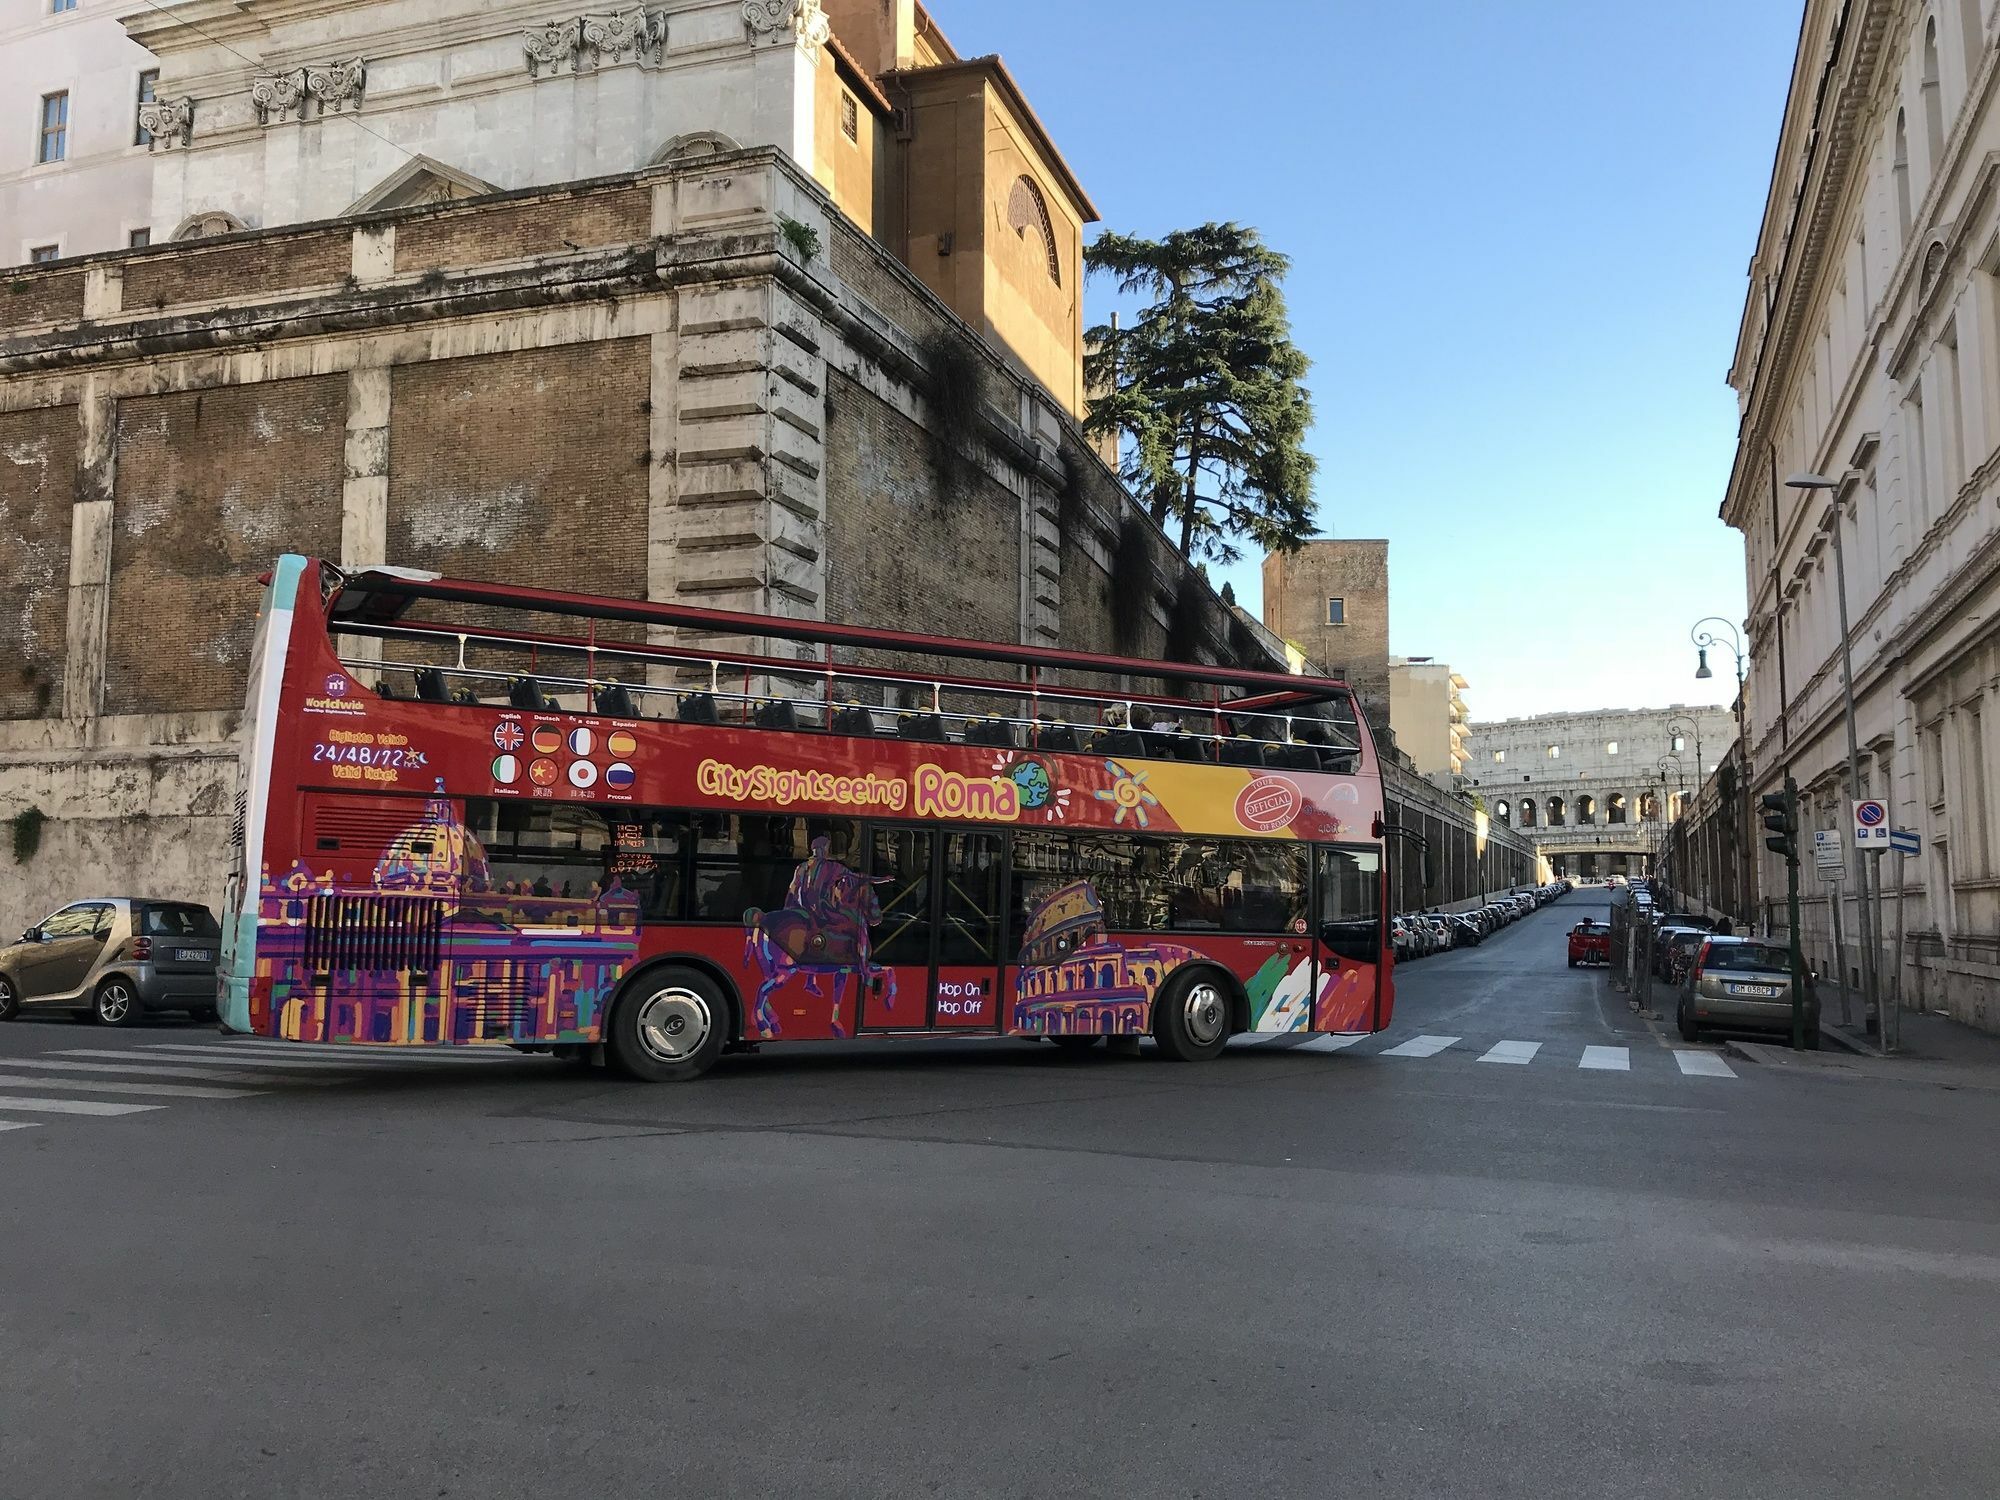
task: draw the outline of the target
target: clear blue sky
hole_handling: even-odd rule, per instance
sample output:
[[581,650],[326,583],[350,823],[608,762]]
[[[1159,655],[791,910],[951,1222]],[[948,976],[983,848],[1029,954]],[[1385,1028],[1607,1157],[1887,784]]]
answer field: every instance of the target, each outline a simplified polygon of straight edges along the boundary
[[[1740,621],[1745,603],[1741,539],[1716,518],[1734,448],[1735,400],[1725,384],[1798,32],[1799,0],[1524,0],[1386,4],[1350,0],[936,0],[938,21],[963,53],[1001,52],[1104,215],[1106,226],[1147,236],[1209,220],[1245,221],[1295,261],[1287,285],[1297,341],[1312,361],[1320,528],[1331,535],[1390,538],[1393,651],[1448,660],[1470,680],[1473,717],[1729,699],[1731,681],[1694,682],[1689,626],[1708,613]],[[1247,605],[1259,597],[1254,557],[1226,573]],[[1085,316],[1097,323],[1114,303],[1104,282],[1092,282]]]

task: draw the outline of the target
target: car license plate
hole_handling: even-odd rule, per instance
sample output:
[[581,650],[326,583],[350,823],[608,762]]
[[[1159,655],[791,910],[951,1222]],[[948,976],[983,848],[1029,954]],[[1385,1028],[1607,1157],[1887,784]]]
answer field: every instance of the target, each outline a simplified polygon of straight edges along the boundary
[[175,957],[177,961],[186,962],[207,962],[211,960],[212,956],[211,950],[182,948],[176,950]]
[[1733,984],[1728,987],[1730,994],[1752,997],[1773,997],[1779,994],[1781,990],[1777,986],[1742,984]]

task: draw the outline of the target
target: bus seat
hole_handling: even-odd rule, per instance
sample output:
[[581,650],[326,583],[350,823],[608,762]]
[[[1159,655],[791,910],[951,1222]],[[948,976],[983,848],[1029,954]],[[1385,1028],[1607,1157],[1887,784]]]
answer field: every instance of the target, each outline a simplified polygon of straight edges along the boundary
[[1146,754],[1146,748],[1139,732],[1126,728],[1114,728],[1098,733],[1091,742],[1091,753],[1113,756],[1142,757]]
[[677,704],[677,718],[684,722],[711,724],[718,723],[717,705],[712,693],[698,692],[681,697]]
[[525,675],[509,679],[509,702],[511,707],[532,711],[546,710],[553,706],[545,696],[537,679]]
[[1265,744],[1239,736],[1221,741],[1219,758],[1222,764],[1238,766],[1265,766]]
[[849,704],[839,709],[834,713],[831,726],[834,733],[853,736],[873,736],[877,731],[872,711],[862,704]]
[[419,700],[431,702],[448,702],[449,698],[443,672],[436,667],[424,666],[415,669],[414,676],[416,695]]
[[759,703],[755,708],[753,718],[757,727],[781,730],[796,730],[799,726],[794,705],[790,700],[779,699]]
[[964,743],[973,745],[1015,748],[1017,743],[1013,726],[998,717],[968,722],[962,735]]
[[636,718],[640,716],[640,711],[630,691],[624,685],[613,683],[599,688],[596,697],[596,707],[600,714],[624,718]]
[[1036,740],[1038,748],[1054,752],[1077,752],[1080,746],[1075,726],[1067,723],[1044,720],[1038,726]]
[[1266,764],[1274,768],[1307,771],[1319,770],[1319,755],[1315,748],[1309,745],[1296,743],[1283,743],[1270,746],[1266,758]]
[[401,696],[385,673],[377,682],[377,695],[385,699],[396,699]]
[[899,737],[907,740],[927,742],[947,742],[948,738],[942,718],[936,713],[901,713],[897,720],[897,730]]
[[479,701],[477,695],[471,688],[465,687],[452,688],[448,695],[448,701],[454,704],[467,705],[476,705]]

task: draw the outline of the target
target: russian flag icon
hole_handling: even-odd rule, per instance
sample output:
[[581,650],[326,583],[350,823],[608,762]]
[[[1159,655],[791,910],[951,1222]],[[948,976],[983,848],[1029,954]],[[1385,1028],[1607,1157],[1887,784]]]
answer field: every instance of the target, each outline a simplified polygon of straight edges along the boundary
[[608,767],[605,773],[605,782],[608,787],[615,790],[626,790],[634,785],[636,778],[631,766],[624,763],[614,763]]

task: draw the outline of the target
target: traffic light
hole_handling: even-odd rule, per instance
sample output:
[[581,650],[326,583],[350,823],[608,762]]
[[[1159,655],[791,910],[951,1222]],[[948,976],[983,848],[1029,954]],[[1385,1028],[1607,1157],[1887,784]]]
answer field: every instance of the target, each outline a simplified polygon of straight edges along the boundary
[[1767,833],[1765,841],[1767,848],[1785,857],[1788,862],[1796,863],[1798,857],[1797,838],[1798,828],[1794,797],[1787,792],[1765,794],[1759,799],[1763,813],[1762,821]]

